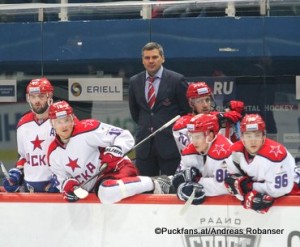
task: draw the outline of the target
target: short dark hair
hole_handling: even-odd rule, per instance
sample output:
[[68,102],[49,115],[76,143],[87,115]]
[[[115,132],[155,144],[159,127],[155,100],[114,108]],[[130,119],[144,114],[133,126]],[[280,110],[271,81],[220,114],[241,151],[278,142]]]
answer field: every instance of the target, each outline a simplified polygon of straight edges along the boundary
[[159,44],[155,42],[150,42],[146,44],[142,49],[142,55],[143,57],[143,53],[146,49],[148,51],[150,50],[157,49],[159,50],[159,54],[162,56],[164,56],[164,52],[163,47]]

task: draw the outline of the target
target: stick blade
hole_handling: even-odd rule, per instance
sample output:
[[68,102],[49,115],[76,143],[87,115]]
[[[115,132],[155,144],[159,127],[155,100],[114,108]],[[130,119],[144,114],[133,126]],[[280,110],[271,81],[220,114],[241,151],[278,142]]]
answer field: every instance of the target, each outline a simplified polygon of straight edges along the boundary
[[195,199],[195,195],[196,189],[194,188],[192,193],[191,195],[184,205],[181,209],[179,213],[180,215],[181,216],[182,216],[186,213],[188,209],[191,205],[194,199]]
[[89,192],[80,187],[79,187],[74,190],[74,194],[80,199],[82,199],[86,198],[89,194]]

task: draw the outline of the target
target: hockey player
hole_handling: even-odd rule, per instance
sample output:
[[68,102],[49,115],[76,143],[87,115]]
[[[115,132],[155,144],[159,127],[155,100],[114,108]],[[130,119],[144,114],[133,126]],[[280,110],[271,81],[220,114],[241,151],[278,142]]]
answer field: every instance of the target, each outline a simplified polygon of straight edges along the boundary
[[[137,170],[131,161],[125,154],[132,149],[134,143],[134,139],[130,132],[114,126],[106,124],[94,119],[83,120],[75,124],[73,117],[73,109],[66,101],[62,101],[50,105],[49,115],[52,124],[56,132],[56,138],[50,145],[48,152],[48,159],[52,172],[57,176],[57,187],[67,201],[74,202],[79,199],[74,193],[75,189],[98,172],[102,164],[106,163],[107,167],[98,180],[96,178],[85,184],[82,188],[90,192],[95,191],[102,203],[116,203],[124,198],[145,192],[164,193],[161,186],[163,182],[160,178],[156,179],[152,179],[149,177],[138,176]],[[167,184],[168,190],[171,184]]]
[[190,83],[187,90],[186,97],[188,98],[189,104],[192,110],[192,113],[186,115],[177,120],[173,127],[173,135],[175,139],[177,146],[180,152],[184,148],[189,144],[188,132],[186,127],[189,122],[194,115],[199,114],[206,114],[210,113],[217,116],[221,125],[221,133],[235,142],[238,138],[237,133],[239,131],[235,131],[235,125],[241,120],[244,109],[244,103],[240,101],[233,100],[229,102],[225,108],[225,112],[221,113],[214,110],[216,106],[211,89],[205,82],[196,82],[194,83]]
[[17,128],[17,138],[18,152],[20,157],[16,165],[16,167],[9,170],[9,179],[4,179],[3,185],[6,191],[11,192],[25,191],[26,192],[58,192],[55,185],[51,179],[51,172],[47,164],[46,157],[49,144],[55,138],[54,130],[51,126],[48,116],[48,110],[49,106],[52,102],[53,93],[54,89],[50,82],[45,78],[38,78],[30,81],[26,89],[26,98],[32,111],[24,114],[18,123]]
[[240,170],[239,174],[231,174],[225,179],[225,183],[230,193],[235,195],[242,200],[243,207],[247,209],[252,209],[260,213],[266,213],[272,205],[275,199],[289,193],[293,189],[295,175],[294,177],[295,160],[283,145],[266,137],[266,128],[264,120],[257,114],[247,114],[241,122],[241,140],[233,144],[232,149],[232,157],[233,161]]
[[191,142],[187,147],[183,149],[182,154],[181,162],[177,172],[174,176],[172,183],[177,191],[177,196],[182,200],[188,200],[195,189],[195,197],[192,202],[192,204],[201,204],[204,200],[206,196],[214,196],[228,194],[228,192],[224,184],[224,180],[227,175],[228,170],[236,172],[238,171],[232,163],[230,148],[232,144],[226,137],[219,133],[219,125],[217,117],[215,115],[207,114],[199,114],[194,116],[187,125],[189,137]]

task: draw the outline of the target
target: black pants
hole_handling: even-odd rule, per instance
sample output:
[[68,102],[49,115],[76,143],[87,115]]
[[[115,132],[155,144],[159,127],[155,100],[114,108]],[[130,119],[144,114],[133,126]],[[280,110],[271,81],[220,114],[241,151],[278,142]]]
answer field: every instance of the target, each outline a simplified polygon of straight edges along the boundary
[[146,176],[170,175],[174,175],[176,170],[179,165],[181,157],[180,157],[179,153],[170,159],[165,159],[159,155],[151,139],[151,146],[149,155],[147,159],[142,159],[137,157],[135,164],[139,171],[139,175]]

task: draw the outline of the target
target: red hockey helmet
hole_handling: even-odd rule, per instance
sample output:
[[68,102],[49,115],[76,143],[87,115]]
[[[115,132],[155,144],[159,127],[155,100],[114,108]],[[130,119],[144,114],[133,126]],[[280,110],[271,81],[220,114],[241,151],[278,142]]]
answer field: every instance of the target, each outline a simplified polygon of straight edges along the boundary
[[27,94],[38,93],[53,93],[54,90],[53,87],[50,82],[47,78],[39,78],[31,80],[27,86],[26,91]]
[[53,103],[49,108],[49,118],[52,119],[63,118],[69,115],[73,114],[73,110],[71,106],[65,101],[58,101],[60,102]]
[[209,86],[204,82],[192,82],[194,83],[190,83],[187,90],[186,96],[188,99],[193,98],[195,98],[207,96],[211,96],[212,94],[212,92]]
[[193,133],[199,132],[203,132],[205,133],[208,131],[213,131],[214,134],[217,134],[219,131],[219,126],[218,119],[215,115],[207,114],[199,114],[195,116],[194,116],[187,125],[188,132]]
[[266,126],[264,121],[260,115],[258,114],[246,114],[242,120],[240,124],[240,129],[243,134],[243,132],[254,131],[264,131],[266,130]]

